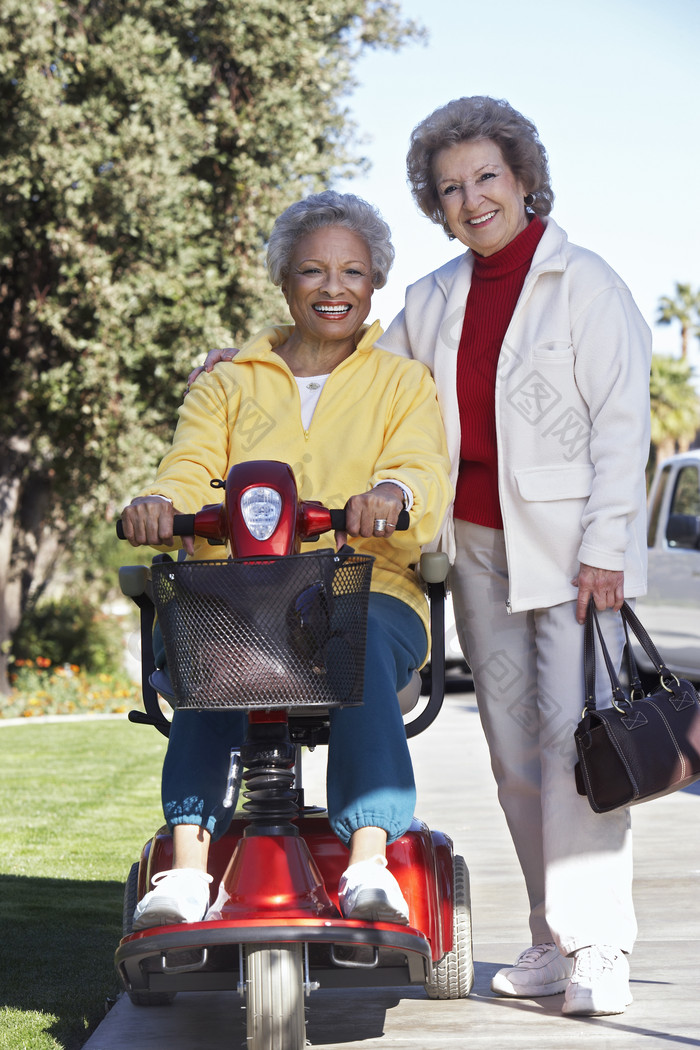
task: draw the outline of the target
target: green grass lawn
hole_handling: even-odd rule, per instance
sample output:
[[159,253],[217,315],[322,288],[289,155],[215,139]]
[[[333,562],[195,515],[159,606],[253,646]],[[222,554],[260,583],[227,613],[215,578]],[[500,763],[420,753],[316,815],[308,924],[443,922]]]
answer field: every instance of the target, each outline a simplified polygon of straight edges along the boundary
[[166,740],[153,729],[118,720],[98,720],[86,722],[31,722],[18,726],[0,726],[0,1050],[78,1050],[104,1015],[106,1001],[119,992],[112,957],[121,935],[123,883],[143,844],[163,821],[160,806],[160,773]]

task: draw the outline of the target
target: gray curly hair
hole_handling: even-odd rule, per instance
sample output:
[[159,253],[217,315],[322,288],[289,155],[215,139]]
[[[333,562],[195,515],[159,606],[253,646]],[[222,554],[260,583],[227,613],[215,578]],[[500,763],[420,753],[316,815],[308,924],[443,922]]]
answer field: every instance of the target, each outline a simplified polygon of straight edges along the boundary
[[541,216],[550,214],[555,196],[551,187],[547,155],[535,125],[506,102],[483,95],[456,99],[437,109],[417,125],[412,132],[407,159],[407,174],[412,194],[421,210],[452,237],[439,201],[433,173],[433,160],[440,150],[463,142],[480,139],[492,140],[498,145],[506,163],[518,181],[522,183],[531,199],[527,204],[528,209]]
[[267,269],[272,282],[280,287],[289,274],[290,262],[295,245],[300,238],[309,232],[328,226],[339,226],[350,230],[364,239],[369,248],[372,268],[371,279],[375,289],[385,286],[395,255],[389,227],[374,207],[355,195],[327,191],[304,198],[289,207],[276,219],[269,239],[267,254]]

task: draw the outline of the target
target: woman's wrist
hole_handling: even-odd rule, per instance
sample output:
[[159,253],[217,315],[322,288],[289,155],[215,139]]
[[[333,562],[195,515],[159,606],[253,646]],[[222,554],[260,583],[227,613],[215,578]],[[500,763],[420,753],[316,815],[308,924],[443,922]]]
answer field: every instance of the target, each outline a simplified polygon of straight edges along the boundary
[[401,482],[394,479],[385,479],[374,484],[374,488],[384,485],[391,485],[397,490],[396,494],[402,501],[403,509],[410,510],[413,504],[413,494],[411,490]]

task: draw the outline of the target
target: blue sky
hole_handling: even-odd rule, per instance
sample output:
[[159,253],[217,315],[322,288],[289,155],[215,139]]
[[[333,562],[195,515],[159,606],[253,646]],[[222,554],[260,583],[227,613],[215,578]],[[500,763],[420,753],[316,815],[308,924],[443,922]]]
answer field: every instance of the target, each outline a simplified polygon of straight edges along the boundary
[[[417,211],[405,182],[405,156],[411,129],[433,109],[456,96],[482,94],[505,98],[535,123],[548,153],[556,201],[552,214],[573,241],[601,254],[629,285],[652,331],[657,352],[679,354],[678,326],[655,326],[659,296],[672,294],[677,280],[700,288],[700,0],[472,0],[401,0],[402,13],[426,26],[431,36],[427,46],[409,45],[396,54],[377,52],[362,59],[355,72],[360,84],[348,99],[349,114],[356,122],[372,172],[337,188],[357,193],[376,205],[390,224],[398,257],[386,288],[375,293],[373,315],[386,325],[402,306],[404,286],[458,253],[459,247]],[[700,343],[694,339],[690,359],[700,373]]]

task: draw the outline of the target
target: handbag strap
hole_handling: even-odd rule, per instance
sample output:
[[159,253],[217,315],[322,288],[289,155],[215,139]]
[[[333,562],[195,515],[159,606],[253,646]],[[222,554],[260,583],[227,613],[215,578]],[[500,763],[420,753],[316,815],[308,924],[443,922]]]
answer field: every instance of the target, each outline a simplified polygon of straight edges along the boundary
[[[630,693],[632,698],[645,695],[630,641],[629,630],[633,633],[649,658],[660,678],[661,683],[666,690],[675,694],[679,689],[678,679],[667,667],[640,621],[627,602],[624,601],[620,611],[625,635],[625,652],[630,685]],[[591,598],[587,609],[584,631],[584,675],[586,696],[585,711],[596,711],[595,680],[595,633],[597,633],[611,683],[613,706],[620,708],[629,705],[630,700],[623,690],[603,637],[593,599]]]
[[630,640],[627,620],[622,616],[623,629],[625,636],[625,656],[627,667],[630,692],[630,700],[645,698],[646,693],[642,684],[636,660]]
[[585,711],[592,711],[596,710],[595,683],[596,670],[595,653],[595,640],[593,620],[594,607],[592,597],[587,608],[584,626],[584,642],[583,646],[584,668],[585,702]]
[[671,682],[677,683],[676,677],[667,667],[640,621],[627,602],[624,602],[620,612],[626,626],[628,625],[649,658],[658,674],[668,688]]
[[591,597],[587,608],[584,629],[584,670],[585,692],[585,712],[596,711],[595,679],[595,640],[594,627],[597,635],[610,680],[612,692],[612,705],[619,708],[623,705],[629,704],[629,700],[622,687],[615,667],[611,658],[601,630],[594,602]]

